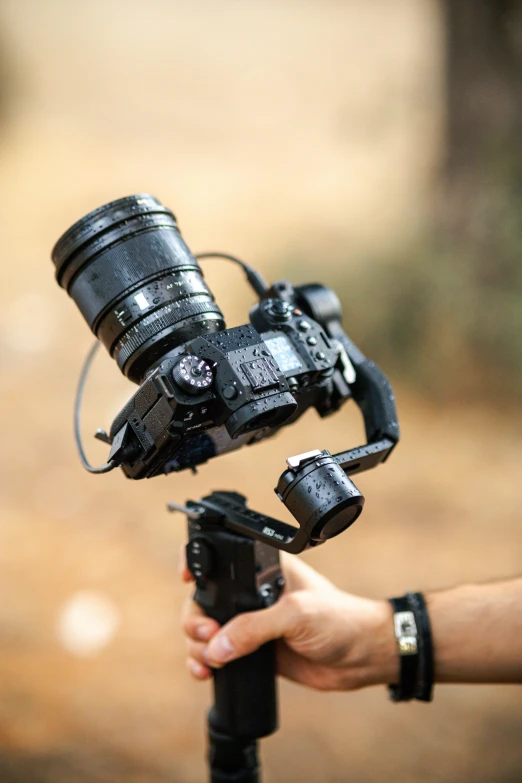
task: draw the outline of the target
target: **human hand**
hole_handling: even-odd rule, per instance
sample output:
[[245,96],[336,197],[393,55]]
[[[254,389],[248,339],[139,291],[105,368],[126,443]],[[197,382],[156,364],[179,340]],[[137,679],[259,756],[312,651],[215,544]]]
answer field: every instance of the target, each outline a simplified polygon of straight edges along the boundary
[[[204,680],[210,677],[212,668],[220,668],[230,661],[250,653],[268,641],[277,639],[277,673],[302,684],[320,690],[351,690],[374,684],[395,683],[399,678],[399,659],[393,627],[392,610],[387,601],[376,601],[351,595],[340,590],[300,559],[283,553],[282,567],[286,585],[281,598],[270,608],[238,615],[222,627],[214,620],[205,616],[200,608],[191,600],[186,602],[182,617],[183,628],[188,638],[188,667],[195,679]],[[182,574],[183,581],[192,581],[192,576],[184,564]]]

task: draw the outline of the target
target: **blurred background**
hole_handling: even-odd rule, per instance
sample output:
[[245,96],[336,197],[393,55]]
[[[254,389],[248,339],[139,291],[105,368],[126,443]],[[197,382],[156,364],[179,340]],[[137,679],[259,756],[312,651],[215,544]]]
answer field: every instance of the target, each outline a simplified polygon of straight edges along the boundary
[[[260,268],[266,278],[322,282],[335,288],[343,299],[345,331],[388,373],[396,389],[403,439],[390,462],[357,482],[368,499],[363,517],[350,531],[304,558],[346,590],[378,597],[517,575],[522,557],[520,460],[522,368],[522,151],[522,8],[515,0],[196,0],[89,0],[0,0],[0,353],[2,409],[0,527],[0,782],[5,783],[197,783],[204,780],[204,714],[211,692],[189,680],[178,616],[188,590],[177,581],[178,551],[185,538],[184,519],[166,513],[164,504],[220,488],[244,491],[253,507],[277,516],[284,511],[272,491],[288,453],[360,444],[363,432],[354,406],[323,422],[311,411],[304,423],[251,450],[229,455],[190,475],[130,483],[119,472],[99,478],[83,472],[72,443],[72,405],[79,369],[93,338],[78,311],[54,281],[49,251],[61,232],[88,211],[118,196],[150,191],[173,209],[190,249],[231,251]],[[522,698],[517,687],[437,686],[433,705],[391,705],[383,687],[353,694],[320,694],[281,683],[281,730],[261,744],[266,783],[360,781],[516,783],[522,768]],[[92,371],[85,404],[84,435],[92,462],[104,462],[107,450],[90,437],[96,426],[107,427],[133,389],[105,354]],[[252,297],[239,272],[229,265],[209,261],[204,271],[230,326],[244,322]]]

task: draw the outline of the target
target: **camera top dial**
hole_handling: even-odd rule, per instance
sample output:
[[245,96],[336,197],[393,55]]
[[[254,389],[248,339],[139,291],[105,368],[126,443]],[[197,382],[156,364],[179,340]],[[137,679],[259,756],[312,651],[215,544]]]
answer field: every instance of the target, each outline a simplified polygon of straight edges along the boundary
[[173,378],[176,383],[184,392],[195,395],[202,393],[208,390],[213,382],[213,375],[211,367],[205,360],[201,359],[194,355],[184,355],[174,368],[173,373]]

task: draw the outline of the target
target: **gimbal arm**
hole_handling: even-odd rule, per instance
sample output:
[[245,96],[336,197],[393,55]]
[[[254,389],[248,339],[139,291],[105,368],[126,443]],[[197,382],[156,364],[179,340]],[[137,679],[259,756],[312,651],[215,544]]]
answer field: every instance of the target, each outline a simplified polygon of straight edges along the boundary
[[348,476],[370,469],[386,460],[399,439],[399,429],[392,387],[384,373],[355,346],[341,327],[341,306],[335,292],[317,283],[294,288],[284,281],[274,285],[267,294],[289,297],[306,313],[321,325],[332,342],[337,344],[344,369],[343,376],[351,394],[363,416],[367,441],[365,445],[332,455],[327,451],[316,450],[287,459],[287,470],[280,476],[275,492],[299,524],[298,528],[247,508],[246,498],[236,492],[214,492],[196,502],[189,502],[189,507],[203,516],[213,516],[228,529],[269,544],[273,547],[293,553],[298,553],[309,547],[315,546],[340,533],[354,522],[362,511],[365,499]]
[[366,358],[345,333],[339,322],[330,325],[328,332],[329,336],[337,340],[345,352],[355,371],[355,380],[349,385],[353,398],[361,411],[364,421],[367,443],[373,443],[384,438],[391,440],[394,445],[398,442],[400,435],[395,403],[395,397],[390,382],[386,376],[374,362]]
[[393,393],[388,380],[375,364],[366,359],[344,334],[337,333],[336,338],[340,341],[355,369],[356,379],[350,386],[355,400],[362,412],[369,443],[332,456],[328,451],[314,451],[287,459],[288,468],[281,476],[275,491],[299,524],[299,528],[247,508],[245,497],[235,492],[214,492],[196,502],[189,501],[188,506],[194,513],[218,518],[226,528],[269,544],[275,548],[296,554],[321,543],[346,529],[361,513],[365,499],[348,477],[376,466],[386,459],[396,444],[399,434]]
[[329,337],[337,342],[348,361],[348,374],[353,367],[351,378],[347,377],[351,393],[363,416],[368,445],[388,437],[395,445],[399,440],[400,434],[393,390],[388,379],[372,360],[367,359],[345,333],[341,325],[342,310],[340,302],[334,291],[320,284],[307,284],[295,288],[298,304],[308,315],[321,324]]
[[[248,508],[244,496],[236,492],[216,491],[196,501],[188,501],[187,506],[196,518],[199,514],[211,515],[220,520],[226,528],[269,544],[275,548],[295,554],[322,543],[332,536],[319,537],[332,518],[322,521],[330,509],[324,509],[322,504],[307,519],[299,518],[288,502],[283,501],[300,524],[299,528]],[[384,460],[394,446],[392,441],[384,439],[379,442],[347,451],[332,457],[327,451],[314,452],[315,456],[306,459],[299,463],[296,477],[292,483],[299,483],[299,474],[305,471],[308,466],[315,466],[315,471],[324,468],[338,471],[336,478],[339,484],[344,484],[345,492],[339,503],[335,506],[338,516],[344,511],[348,516],[348,524],[343,524],[334,534],[343,530],[357,518],[362,510],[364,499],[355,486],[345,474],[361,472],[375,466]],[[302,475],[307,487],[311,485],[310,480],[306,481],[307,475]],[[343,501],[348,504],[343,509],[338,508]],[[284,473],[282,478],[292,470],[290,469]],[[170,510],[179,510],[176,506]],[[319,512],[323,511],[323,517]]]

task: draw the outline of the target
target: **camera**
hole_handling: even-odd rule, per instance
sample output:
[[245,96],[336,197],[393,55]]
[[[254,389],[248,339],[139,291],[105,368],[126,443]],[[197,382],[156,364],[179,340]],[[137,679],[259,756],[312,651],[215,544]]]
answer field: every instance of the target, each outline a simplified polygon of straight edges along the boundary
[[[110,428],[114,444],[109,459],[123,459],[122,467],[128,477],[139,478],[192,468],[218,455],[259,441],[300,417],[312,405],[323,415],[336,409],[349,395],[349,387],[343,379],[339,361],[339,350],[326,335],[320,324],[305,315],[296,302],[296,292],[286,285],[283,299],[274,290],[251,311],[249,324],[200,335],[174,348],[168,357],[149,370],[139,389]],[[132,457],[124,458],[127,447]]]
[[[336,411],[353,396],[364,415],[368,445],[334,457],[327,451],[313,451],[289,460],[275,490],[300,523],[305,515],[315,538],[335,536],[359,515],[364,499],[346,475],[370,468],[387,457],[399,437],[392,390],[383,373],[360,353],[341,328],[341,306],[335,292],[317,283],[293,287],[287,280],[267,286],[255,270],[240,262],[258,295],[247,324],[227,329],[222,313],[204,279],[200,265],[183,240],[173,213],[151,195],[141,194],[120,199],[98,208],[73,225],[57,242],[52,253],[58,281],[76,303],[94,334],[116,361],[121,371],[140,387],[113,421],[107,440],[111,447],[108,463],[121,467],[128,478],[139,479],[195,468],[217,456],[260,441],[299,419],[312,406],[322,418]],[[319,527],[310,521],[321,507]],[[325,513],[325,502],[336,513]],[[276,526],[270,532],[277,539]]]

